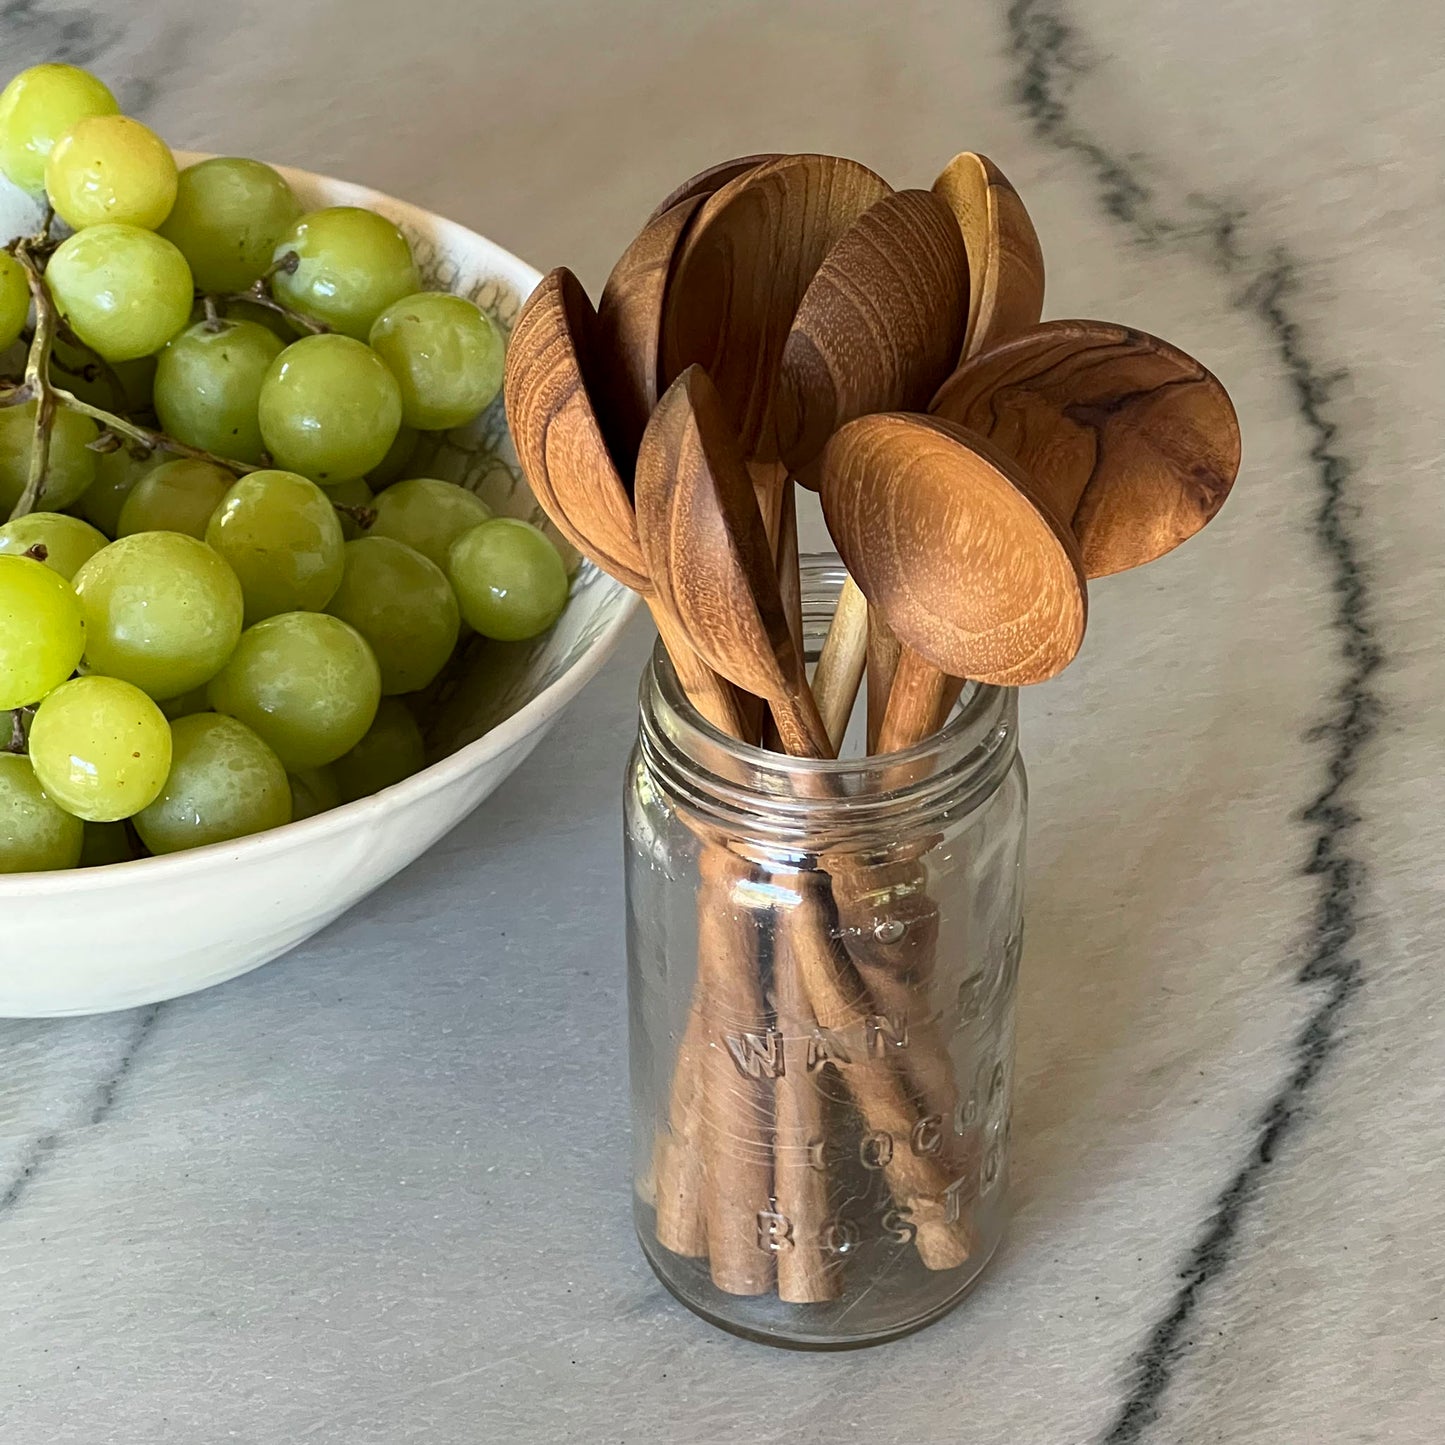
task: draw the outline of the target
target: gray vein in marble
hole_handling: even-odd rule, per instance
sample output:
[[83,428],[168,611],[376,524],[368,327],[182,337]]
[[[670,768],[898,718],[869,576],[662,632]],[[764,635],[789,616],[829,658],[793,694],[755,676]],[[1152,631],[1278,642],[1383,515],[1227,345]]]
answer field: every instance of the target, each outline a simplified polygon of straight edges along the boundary
[[[131,1070],[135,1057],[151,1031],[164,1005],[153,1004],[136,1012],[130,1034],[114,1067],[95,1086],[82,1121],[92,1127],[102,1124],[113,1109],[122,1083]],[[49,1130],[33,1139],[21,1152],[14,1173],[0,1194],[0,1214],[16,1205],[56,1152],[66,1136],[64,1130]]]
[[1363,982],[1363,965],[1352,950],[1366,870],[1353,834],[1365,819],[1350,802],[1349,789],[1365,752],[1376,738],[1382,702],[1370,680],[1385,658],[1371,614],[1369,579],[1361,564],[1357,532],[1361,504],[1350,487],[1354,472],[1329,411],[1332,392],[1348,373],[1323,368],[1292,312],[1291,301],[1299,289],[1299,265],[1285,246],[1270,247],[1262,256],[1241,247],[1238,230],[1245,211],[1230,200],[1190,197],[1202,218],[1182,221],[1165,213],[1134,163],[1110,150],[1076,118],[1070,104],[1070,77],[1086,67],[1062,0],[1013,0],[1007,11],[1012,53],[1022,69],[1016,93],[1042,139],[1087,164],[1101,188],[1101,205],[1143,244],[1190,242],[1203,247],[1216,268],[1247,283],[1238,301],[1262,322],[1272,341],[1305,429],[1321,498],[1311,526],[1333,580],[1336,604],[1331,626],[1339,638],[1344,675],[1334,689],[1331,709],[1304,741],[1324,744],[1325,783],[1298,815],[1312,836],[1304,873],[1320,880],[1308,956],[1296,975],[1300,985],[1325,985],[1324,995],[1293,1043],[1293,1068],[1282,1087],[1263,1107],[1246,1158],[1216,1200],[1210,1219],[1180,1268],[1180,1287],[1131,1364],[1129,1393],[1105,1439],[1107,1445],[1132,1445],[1159,1419],[1174,1367],[1193,1342],[1186,1332],[1201,1292],[1230,1266],[1241,1219],[1267,1181],[1267,1169],[1306,1114],[1309,1092],[1339,1043],[1347,1004]]

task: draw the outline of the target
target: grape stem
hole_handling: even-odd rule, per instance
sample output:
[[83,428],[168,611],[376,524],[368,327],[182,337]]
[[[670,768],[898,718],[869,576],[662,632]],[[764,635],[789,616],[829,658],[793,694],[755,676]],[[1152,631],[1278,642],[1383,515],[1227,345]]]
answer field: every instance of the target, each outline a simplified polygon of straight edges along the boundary
[[48,377],[48,364],[55,333],[56,311],[38,265],[31,253],[29,241],[22,241],[16,248],[15,256],[24,268],[36,313],[36,327],[27,356],[23,384],[37,402],[26,485],[11,515],[13,520],[35,511],[43,495],[49,461],[51,437],[56,398]]
[[363,530],[369,530],[375,523],[377,514],[374,508],[363,505],[356,505],[333,502],[334,510],[339,514],[348,518]]
[[22,238],[13,244],[13,253],[25,269],[36,314],[36,324],[27,357],[23,379],[19,385],[0,392],[0,408],[37,400],[36,416],[26,485],[11,515],[12,521],[34,512],[43,497],[55,412],[60,406],[91,418],[103,428],[92,448],[101,451],[116,449],[105,442],[123,437],[150,450],[158,450],[209,463],[241,476],[259,467],[210,453],[87,402],[51,382],[48,370],[59,318],[33,248],[41,238]]
[[83,401],[64,389],[51,387],[56,403],[95,420],[103,428],[99,442],[107,436],[122,437],[153,450],[158,450],[205,462],[231,472],[239,476],[263,469],[257,466],[221,456],[182,442],[164,433],[138,424]]
[[[281,316],[290,323],[312,334],[326,333],[332,330],[329,326],[290,308],[274,298],[267,289],[264,277],[245,291],[214,296],[201,295],[202,304],[249,302]],[[277,270],[295,270],[278,263],[267,275],[273,274]]]
[[10,738],[3,751],[19,755],[25,755],[27,751],[27,708],[16,708],[10,712]]

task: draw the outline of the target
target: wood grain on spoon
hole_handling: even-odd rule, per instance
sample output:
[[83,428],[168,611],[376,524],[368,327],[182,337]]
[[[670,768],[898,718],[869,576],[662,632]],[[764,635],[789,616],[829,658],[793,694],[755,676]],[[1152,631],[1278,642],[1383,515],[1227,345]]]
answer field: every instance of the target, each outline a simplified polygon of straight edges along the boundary
[[624,451],[630,473],[646,422],[659,396],[660,342],[664,298],[681,240],[703,197],[687,197],[652,220],[640,232],[616,263],[605,285],[598,306],[598,337],[605,401],[615,418],[619,447]]
[[667,293],[663,325],[663,383],[668,383],[693,363],[704,367],[717,388],[746,456],[772,460],[777,454],[772,430],[773,406],[783,349],[791,324],[808,286],[829,251],[852,222],[892,190],[885,181],[861,164],[836,157],[800,154],[765,163],[730,180],[708,198],[690,226]]
[[[771,1166],[763,1148],[711,1143],[751,1138],[758,1131],[757,1116],[772,1107],[763,1090],[738,1090],[724,1074],[721,1087],[708,1041],[717,1011],[734,1018],[753,1001],[762,1009],[752,921],[731,907],[732,890],[746,866],[721,850],[704,850],[699,907],[698,997],[680,1045],[668,1110],[668,1130],[659,1132],[655,1153],[657,1237],[664,1246],[687,1257],[707,1254],[717,1287],[736,1293],[759,1293],[771,1287],[774,1267],[738,1225],[768,1206],[772,1190]],[[749,736],[736,692],[700,659],[674,617],[658,596],[639,545],[632,503],[606,444],[594,408],[587,370],[593,351],[595,316],[583,289],[570,272],[558,270],[542,280],[517,322],[507,356],[506,404],[521,463],[537,499],[563,534],[607,572],[645,596],[685,694],[702,715],[730,737]]]
[[696,173],[671,191],[654,209],[647,219],[648,224],[685,201],[710,195],[732,180],[755,169],[760,165],[780,159],[780,153],[760,153],[719,162]]
[[507,350],[504,389],[508,422],[522,468],[539,503],[569,540],[618,581],[646,596],[653,591],[638,541],[632,504],[603,431],[588,378],[597,317],[581,283],[568,269],[558,267],[543,278],[521,310]]
[[967,323],[968,263],[960,230],[946,204],[929,191],[907,190],[884,196],[851,224],[828,253],[805,290],[782,350],[775,423],[779,456],[802,480],[830,437],[844,423],[872,412],[922,410],[958,360]]
[[1042,313],[1045,279],[1042,251],[1035,229],[1016,190],[992,160],[966,151],[953,158],[936,179],[932,190],[950,206],[961,230],[969,260],[972,285],[963,357],[970,357],[1037,323]]
[[[775,409],[778,452],[803,482],[816,486],[815,463],[829,437],[845,422],[873,412],[922,409],[960,353],[967,324],[968,262],[961,233],[946,204],[930,192],[913,190],[884,196],[851,224],[829,252],[806,289],[784,345]],[[835,745],[841,742],[863,673],[867,644],[859,590],[850,577],[845,583],[819,666],[818,698]]]
[[1215,516],[1229,494],[1240,464],[1240,436],[1236,414],[1222,384],[1196,360],[1155,336],[1112,324],[1081,319],[1046,322],[963,364],[943,386],[930,407],[933,413],[986,436],[1025,470],[1034,491],[1075,534],[1087,577],[1100,577],[1148,563],[1189,539]]
[[733,736],[742,736],[746,725],[735,691],[700,660],[665,608],[661,607],[639,543],[632,501],[607,444],[595,408],[588,373],[595,346],[596,315],[584,290],[572,272],[560,267],[543,278],[526,303],[515,326],[506,356],[505,399],[508,421],[524,473],[540,506],[568,541],[610,575],[645,598],[687,696],[714,725]]
[[[920,697],[928,671],[1011,685],[1040,682],[1067,666],[1082,642],[1087,608],[1082,566],[1073,539],[1029,491],[1026,476],[991,443],[947,421],[913,415],[885,414],[858,419],[839,431],[824,453],[822,500],[830,534],[866,597],[905,646],[899,674]],[[890,751],[931,731],[944,683],[936,681],[925,725],[921,704],[899,697],[913,734],[900,741],[903,728],[885,719],[879,750]]]
[[804,660],[796,648],[779,588],[774,557],[742,450],[716,389],[701,367],[688,367],[664,394],[650,420],[638,457],[635,491],[639,537],[652,574],[669,610],[678,618],[699,655],[719,674],[768,702],[788,751],[796,756],[826,758],[834,753],[807,682]]

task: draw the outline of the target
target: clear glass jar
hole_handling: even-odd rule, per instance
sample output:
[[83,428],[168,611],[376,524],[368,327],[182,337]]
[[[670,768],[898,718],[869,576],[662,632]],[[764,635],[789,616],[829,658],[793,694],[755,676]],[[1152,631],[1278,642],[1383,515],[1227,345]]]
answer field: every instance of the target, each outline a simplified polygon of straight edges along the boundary
[[[665,1286],[694,1311],[726,1330],[769,1343],[804,1348],[843,1348],[891,1339],[935,1320],[962,1299],[995,1250],[1004,1226],[1026,798],[1014,691],[969,685],[945,728],[908,752],[827,762],[798,761],[723,737],[690,707],[660,647],[642,679],[639,737],[626,782],[627,892],[636,1224],[644,1252]],[[819,647],[845,574],[834,560],[804,559],[804,627],[810,655]]]

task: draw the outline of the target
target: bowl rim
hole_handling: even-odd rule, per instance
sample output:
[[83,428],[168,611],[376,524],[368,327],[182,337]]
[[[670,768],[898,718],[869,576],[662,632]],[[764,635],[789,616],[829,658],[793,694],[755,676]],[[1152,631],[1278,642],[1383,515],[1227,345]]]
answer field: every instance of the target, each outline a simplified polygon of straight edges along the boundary
[[[201,871],[224,856],[236,862],[267,848],[279,856],[350,828],[354,823],[441,791],[490,757],[501,756],[565,707],[597,674],[612,653],[613,644],[635,615],[640,599],[584,558],[581,567],[597,571],[597,584],[622,596],[617,613],[589,642],[585,652],[559,676],[507,718],[471,742],[406,779],[369,796],[313,816],[244,837],[169,854],[88,867],[0,875],[0,902],[97,888],[124,887],[141,877],[158,881],[190,870]],[[514,274],[522,302],[541,279],[541,272],[488,238],[449,218],[363,185],[290,166],[273,165],[283,176],[345,187],[355,199],[370,198],[422,216],[481,245],[501,269]],[[184,165],[211,158],[211,154],[176,149],[175,158]]]

